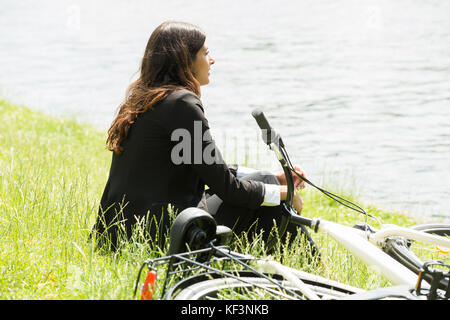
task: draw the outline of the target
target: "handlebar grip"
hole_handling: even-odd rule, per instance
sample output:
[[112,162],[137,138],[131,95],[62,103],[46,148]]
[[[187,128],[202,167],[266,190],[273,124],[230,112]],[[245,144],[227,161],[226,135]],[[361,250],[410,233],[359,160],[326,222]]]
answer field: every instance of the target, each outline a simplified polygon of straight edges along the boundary
[[281,139],[274,129],[271,127],[264,114],[261,110],[257,109],[256,109],[252,111],[252,115],[255,119],[258,125],[262,131],[262,137],[264,142],[268,145],[272,143],[279,144]]
[[264,114],[261,110],[257,109],[256,109],[252,111],[252,115],[255,119],[257,123],[262,130],[266,130],[269,131],[272,129],[267,120]]

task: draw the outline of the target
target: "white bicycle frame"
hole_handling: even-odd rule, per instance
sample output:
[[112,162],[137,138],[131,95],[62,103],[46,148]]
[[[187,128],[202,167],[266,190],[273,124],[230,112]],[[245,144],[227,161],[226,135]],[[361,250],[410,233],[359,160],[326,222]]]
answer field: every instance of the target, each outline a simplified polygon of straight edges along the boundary
[[[445,247],[450,248],[450,239],[406,228],[393,225],[387,225],[379,231],[373,233],[325,220],[316,220],[315,223],[318,224],[317,232],[321,231],[326,233],[357,257],[361,259],[364,263],[383,276],[395,285],[407,285],[414,288],[419,278],[416,274],[381,250],[378,246],[382,246],[387,237],[398,236],[406,237],[409,239],[426,242]],[[258,261],[258,267],[262,272],[275,273],[282,275],[294,285],[309,299],[319,299],[319,297],[306,286],[298,277],[308,275],[292,268],[286,267],[277,262],[269,260]],[[429,284],[423,284],[422,287],[427,288]],[[315,276],[318,278],[325,279],[321,277]],[[352,287],[353,290],[357,289]]]
[[395,285],[400,285],[404,284],[413,286],[417,283],[418,277],[414,272],[410,270],[381,250],[379,247],[383,245],[386,237],[397,236],[407,237],[408,239],[424,241],[443,246],[450,247],[450,240],[439,236],[427,234],[427,233],[391,225],[379,231],[372,233],[328,221],[320,221],[319,229],[324,231],[335,239],[339,243],[356,256],[361,259],[364,263],[383,276]]

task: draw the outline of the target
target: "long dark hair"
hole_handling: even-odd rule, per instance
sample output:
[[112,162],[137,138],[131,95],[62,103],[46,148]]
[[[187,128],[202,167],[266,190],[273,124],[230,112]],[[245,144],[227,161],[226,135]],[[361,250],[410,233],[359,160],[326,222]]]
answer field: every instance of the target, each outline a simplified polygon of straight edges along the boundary
[[122,142],[127,136],[130,128],[140,114],[149,110],[159,101],[163,100],[171,93],[177,90],[184,89],[190,90],[200,97],[200,84],[193,75],[191,67],[197,53],[202,47],[206,38],[205,34],[196,26],[189,23],[173,21],[167,21],[158,26],[152,33],[147,44],[141,65],[139,78],[128,87],[124,102],[120,105],[118,113],[108,131],[107,148],[119,154],[123,151]]

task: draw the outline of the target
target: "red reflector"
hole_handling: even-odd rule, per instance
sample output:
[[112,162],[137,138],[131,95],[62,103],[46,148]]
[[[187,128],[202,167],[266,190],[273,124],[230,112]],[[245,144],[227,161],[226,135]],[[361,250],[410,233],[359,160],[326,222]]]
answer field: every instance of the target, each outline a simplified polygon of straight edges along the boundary
[[153,294],[155,289],[156,277],[156,272],[154,271],[149,271],[146,277],[142,290],[141,296],[141,300],[152,300]]

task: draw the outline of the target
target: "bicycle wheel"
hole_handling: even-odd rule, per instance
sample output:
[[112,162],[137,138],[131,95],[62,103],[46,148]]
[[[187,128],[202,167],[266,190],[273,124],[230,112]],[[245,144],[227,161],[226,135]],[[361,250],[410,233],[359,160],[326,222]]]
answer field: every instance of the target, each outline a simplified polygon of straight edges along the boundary
[[[385,251],[395,259],[418,275],[425,261],[435,260],[439,260],[450,265],[450,248],[445,248],[418,241],[398,237],[387,240],[388,242]],[[450,238],[450,224],[423,224],[412,226],[411,229]],[[441,282],[441,288],[444,289],[448,286],[448,280],[444,279]],[[424,280],[431,281],[431,276],[426,276]]]
[[[194,276],[180,282],[169,290],[165,298],[177,300],[246,300],[291,299],[305,299],[300,290],[280,277],[272,274],[273,279],[276,283],[261,277],[255,277],[254,273],[244,271],[238,273],[237,278],[225,277],[209,273]],[[307,284],[308,288],[316,294],[322,299],[335,299],[344,298],[348,295],[363,292],[363,290],[323,278],[322,280],[300,279]]]

